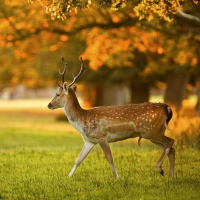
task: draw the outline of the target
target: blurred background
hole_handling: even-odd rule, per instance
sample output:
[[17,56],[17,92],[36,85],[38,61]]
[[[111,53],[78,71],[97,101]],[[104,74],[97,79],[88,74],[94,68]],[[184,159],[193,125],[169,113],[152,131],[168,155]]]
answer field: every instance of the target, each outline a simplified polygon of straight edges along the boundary
[[[173,20],[168,22],[155,16],[152,21],[140,20],[136,16],[133,11],[133,5],[128,5],[124,8],[117,11],[102,8],[98,5],[94,5],[87,10],[81,11],[77,13],[70,13],[65,20],[58,19],[52,20],[52,18],[42,7],[39,2],[30,3],[6,0],[1,2],[0,23],[0,51],[1,55],[0,64],[0,98],[4,100],[31,98],[48,98],[54,95],[56,86],[55,80],[60,81],[60,76],[57,70],[64,68],[60,57],[63,56],[68,63],[66,79],[69,83],[72,79],[72,74],[76,74],[80,67],[79,56],[82,56],[87,69],[79,80],[81,81],[78,90],[80,98],[86,103],[86,106],[115,105],[127,103],[139,103],[151,100],[152,95],[159,97],[157,101],[163,101],[174,107],[176,111],[180,111],[184,100],[192,98],[193,108],[199,113],[200,109],[198,105],[198,101],[200,94],[199,86],[200,78],[200,20],[191,20],[180,15],[175,15]],[[192,1],[189,1],[184,4],[184,11],[198,18],[200,14],[200,4],[196,4]]]
[[62,82],[58,70],[63,68],[62,55],[68,63],[66,75],[66,81],[70,82],[80,69],[80,59],[81,55],[87,68],[79,79],[77,94],[82,106],[86,108],[104,105],[116,105],[128,103],[139,103],[149,101],[164,102],[170,105],[178,116],[194,117],[196,121],[200,113],[200,106],[199,102],[200,92],[200,4],[196,4],[192,1],[186,1],[183,7],[184,12],[196,17],[191,19],[180,14],[174,15],[170,23],[155,16],[153,20],[149,21],[145,19],[139,20],[133,11],[133,5],[128,4],[125,8],[118,10],[104,9],[98,5],[94,5],[85,10],[69,14],[65,20],[50,16],[38,2],[31,3],[5,0],[0,0],[1,5],[0,12],[0,109],[30,109],[47,110],[46,106],[57,90],[56,80]]

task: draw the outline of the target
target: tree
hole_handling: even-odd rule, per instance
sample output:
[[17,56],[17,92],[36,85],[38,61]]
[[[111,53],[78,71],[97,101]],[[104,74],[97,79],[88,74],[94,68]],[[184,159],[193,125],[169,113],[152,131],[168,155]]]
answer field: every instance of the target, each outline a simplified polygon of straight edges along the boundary
[[[200,12],[200,4],[196,5],[191,1],[190,1],[185,5],[186,9],[185,8],[186,12],[191,13],[192,13],[192,15],[188,14],[185,13],[180,10],[178,10],[179,15],[176,18],[177,23],[183,30],[187,31],[187,34],[183,34],[188,37],[188,41],[190,41],[186,44],[182,43],[182,53],[180,51],[180,55],[182,54],[182,56],[176,58],[182,61],[186,60],[184,55],[186,51],[187,53],[187,57],[190,53],[192,57],[192,54],[196,55],[196,56],[192,58],[191,63],[189,62],[184,62],[184,65],[181,70],[180,66],[174,66],[174,68],[170,71],[168,75],[167,82],[168,82],[165,96],[165,102],[166,102],[175,107],[177,111],[179,111],[181,107],[183,98],[184,98],[185,94],[185,87],[188,82],[191,73],[196,74],[192,77],[196,77],[196,80],[198,83],[199,79],[199,67],[198,60],[200,60],[198,53],[200,37],[199,38],[200,33],[197,27],[199,26],[200,22],[200,18],[198,17]],[[196,67],[192,69],[191,66],[196,66]],[[192,52],[191,48],[193,48]],[[195,107],[199,108],[198,106]]]
[[[154,19],[152,23],[144,21],[130,25],[121,27],[120,30],[116,28],[104,30],[95,28],[95,32],[90,30],[86,35],[87,46],[86,50],[83,54],[85,58],[89,60],[89,65],[92,69],[96,70],[104,64],[105,65],[111,68],[115,68],[113,75],[106,79],[122,82],[126,82],[132,89],[132,102],[137,103],[149,100],[148,99],[149,88],[157,83],[157,81],[166,81],[163,77],[171,71],[178,69],[181,71],[189,71],[188,75],[194,71],[197,61],[195,53],[197,47],[190,44],[194,44],[193,36],[190,35],[188,31],[179,26],[177,21],[175,21],[170,24],[160,22],[156,24]],[[111,16],[109,15],[109,11],[105,11],[104,15],[119,21],[129,14],[130,18],[135,16],[130,14],[131,12],[126,9],[125,13],[121,12]],[[181,107],[180,105],[174,102],[170,102],[168,97],[165,97],[166,101],[171,104]],[[167,96],[173,90],[167,90],[166,95]],[[185,90],[183,88],[178,87],[179,91]],[[178,90],[174,92],[178,95]],[[191,50],[188,52],[189,45]],[[179,95],[178,97],[183,97],[183,95]],[[170,81],[172,81],[172,77],[170,77]],[[174,81],[179,80],[175,78]]]
[[[29,2],[34,3],[32,2],[37,1],[41,2],[41,5],[45,8],[46,12],[50,14],[53,20],[58,18],[59,19],[66,20],[67,18],[67,13],[71,12],[75,12],[75,13],[80,9],[85,10],[85,12],[87,12],[89,7],[94,6],[92,5],[97,4],[102,8],[110,8],[114,10],[122,9],[126,7],[127,6],[131,6],[134,11],[141,21],[141,19],[143,19],[152,20],[155,14],[162,18],[163,18],[167,21],[171,21],[175,14],[177,14],[177,11],[181,6],[184,2],[184,0],[140,0],[136,2],[132,0],[133,1],[125,0],[100,0],[96,1],[88,0],[29,0]],[[198,0],[192,0],[196,3],[198,3]]]
[[[1,23],[0,24],[1,31],[0,38],[0,52],[2,56],[0,62],[1,65],[0,70],[0,89],[20,84],[26,85],[28,87],[42,87],[55,84],[55,79],[60,80],[58,72],[58,66],[62,67],[62,63],[60,57],[67,54],[61,51],[64,44],[69,48],[68,52],[75,52],[76,58],[67,58],[73,67],[74,62],[77,66],[79,64],[78,55],[83,51],[82,46],[85,45],[80,42],[76,47],[76,49],[72,48],[73,40],[68,41],[69,37],[66,30],[59,29],[65,22],[59,21],[53,25],[47,14],[44,13],[39,4],[35,4],[31,7],[29,3],[24,5],[16,1],[1,1],[0,16]],[[75,34],[73,31],[73,35],[75,39]]]
[[[85,60],[88,59],[90,68],[89,76],[93,77],[94,73],[102,67],[111,69],[107,79],[103,76],[103,80],[109,80],[115,82],[124,82],[132,88],[137,88],[143,84],[146,91],[144,96],[139,99],[132,99],[133,102],[147,100],[149,87],[156,84],[156,81],[160,80],[164,81],[165,74],[170,70],[176,66],[183,67],[191,65],[192,71],[195,67],[195,46],[190,49],[190,53],[186,52],[193,36],[188,35],[188,31],[178,26],[175,20],[171,23],[167,23],[159,18],[154,17],[154,21],[148,23],[145,19],[139,22],[132,10],[132,4],[127,4],[126,8],[114,12],[108,9],[102,9],[96,5],[92,6],[89,12],[81,11],[76,14],[71,12],[67,21],[56,20],[52,22],[47,15],[43,13],[37,4],[33,3],[34,8],[27,4],[25,8],[18,2],[9,3],[8,1],[1,2],[6,7],[1,14],[4,28],[0,37],[3,42],[4,46],[10,45],[9,52],[13,49],[15,58],[12,62],[12,66],[16,61],[17,55],[19,55],[18,64],[25,73],[21,74],[18,69],[18,74],[24,80],[30,80],[28,74],[32,69],[33,79],[41,80],[40,86],[52,83],[52,77],[58,78],[57,68],[61,65],[60,59],[55,59],[46,52],[50,50],[55,55],[61,52],[66,53],[78,46],[77,41],[81,41],[83,55]],[[77,35],[76,43],[72,44],[70,48],[65,47],[72,35]],[[24,16],[28,17],[28,22],[20,21]],[[28,69],[24,61],[30,60]],[[37,66],[33,66],[32,61],[36,62],[37,59]],[[4,66],[6,63],[8,69],[10,65],[7,64],[5,59]],[[36,12],[38,18],[34,18]],[[132,89],[134,95],[136,89]],[[17,19],[12,16],[19,16]],[[21,53],[16,54],[16,50]],[[77,55],[75,59],[78,63]],[[36,85],[36,80],[32,82]],[[20,81],[19,78],[15,83]],[[23,8],[24,12],[20,12]],[[84,44],[86,47],[84,51]],[[28,48],[31,46],[35,48]],[[8,23],[7,27],[5,23]],[[48,70],[50,66],[51,70]]]

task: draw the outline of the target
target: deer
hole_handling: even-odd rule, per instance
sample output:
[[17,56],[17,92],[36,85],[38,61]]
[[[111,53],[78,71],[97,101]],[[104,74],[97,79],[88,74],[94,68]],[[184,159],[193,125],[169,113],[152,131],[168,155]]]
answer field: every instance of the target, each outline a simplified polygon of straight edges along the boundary
[[75,84],[76,80],[80,77],[85,69],[82,57],[80,57],[81,67],[77,76],[73,76],[73,81],[69,84],[66,82],[64,77],[68,63],[67,64],[62,56],[62,61],[64,65],[63,73],[59,70],[62,80],[62,86],[56,81],[59,88],[53,100],[48,104],[48,108],[51,110],[63,108],[69,122],[82,136],[84,143],[83,147],[75,162],[75,163],[68,176],[71,177],[77,168],[83,161],[90,152],[94,146],[98,144],[102,149],[116,179],[120,178],[115,167],[109,143],[125,140],[131,138],[139,137],[138,143],[139,145],[142,138],[147,139],[162,149],[162,153],[156,164],[157,171],[164,176],[164,172],[162,166],[164,160],[168,155],[169,163],[169,177],[173,177],[174,173],[175,157],[175,150],[172,146],[175,141],[171,138],[165,136],[165,130],[168,129],[168,124],[172,117],[173,113],[171,108],[167,105],[163,103],[154,103],[148,102],[137,104],[129,104],[113,106],[101,106],[88,109],[83,109],[80,105],[75,93],[77,88]]

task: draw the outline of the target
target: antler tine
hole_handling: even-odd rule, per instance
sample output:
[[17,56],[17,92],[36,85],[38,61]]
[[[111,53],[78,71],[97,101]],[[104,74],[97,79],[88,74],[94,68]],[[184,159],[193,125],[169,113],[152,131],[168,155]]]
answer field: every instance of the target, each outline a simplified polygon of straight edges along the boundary
[[56,84],[61,88],[63,87],[56,81]]
[[67,64],[69,63],[65,62],[64,57],[61,57],[62,61],[64,65],[64,69],[62,73],[61,73],[59,68],[59,72],[62,76],[62,82],[64,83],[65,82],[64,77],[66,70]]
[[72,82],[69,86],[69,87],[73,85],[77,79],[79,77],[80,77],[84,70],[85,69],[86,69],[84,66],[84,64],[82,58],[83,57],[80,57],[81,63],[81,68],[77,76],[75,77],[74,78]]

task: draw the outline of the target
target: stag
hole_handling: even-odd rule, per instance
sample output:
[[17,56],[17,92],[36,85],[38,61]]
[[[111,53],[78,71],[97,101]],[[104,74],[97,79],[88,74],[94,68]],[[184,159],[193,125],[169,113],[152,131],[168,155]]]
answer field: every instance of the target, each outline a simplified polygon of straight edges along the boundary
[[162,149],[162,153],[156,164],[156,170],[163,176],[162,164],[167,155],[169,159],[169,177],[173,177],[175,161],[175,151],[173,147],[174,140],[164,135],[165,131],[168,127],[168,123],[172,117],[172,111],[170,107],[163,103],[152,103],[148,102],[139,104],[131,104],[116,106],[101,106],[86,110],[81,107],[75,94],[76,88],[74,84],[81,75],[85,68],[82,58],[80,58],[81,62],[81,69],[77,76],[74,76],[73,80],[69,85],[65,82],[64,77],[67,65],[67,64],[62,56],[62,60],[64,65],[64,70],[61,74],[60,70],[59,72],[62,76],[62,86],[58,82],[59,89],[52,101],[48,104],[48,108],[52,110],[59,108],[64,108],[64,111],[70,123],[82,136],[84,141],[84,145],[82,150],[77,158],[73,167],[68,176],[72,176],[75,171],[96,144],[99,144],[102,149],[115,177],[120,178],[115,167],[109,143],[137,137],[139,138],[138,143],[139,143],[142,137],[149,140]]

